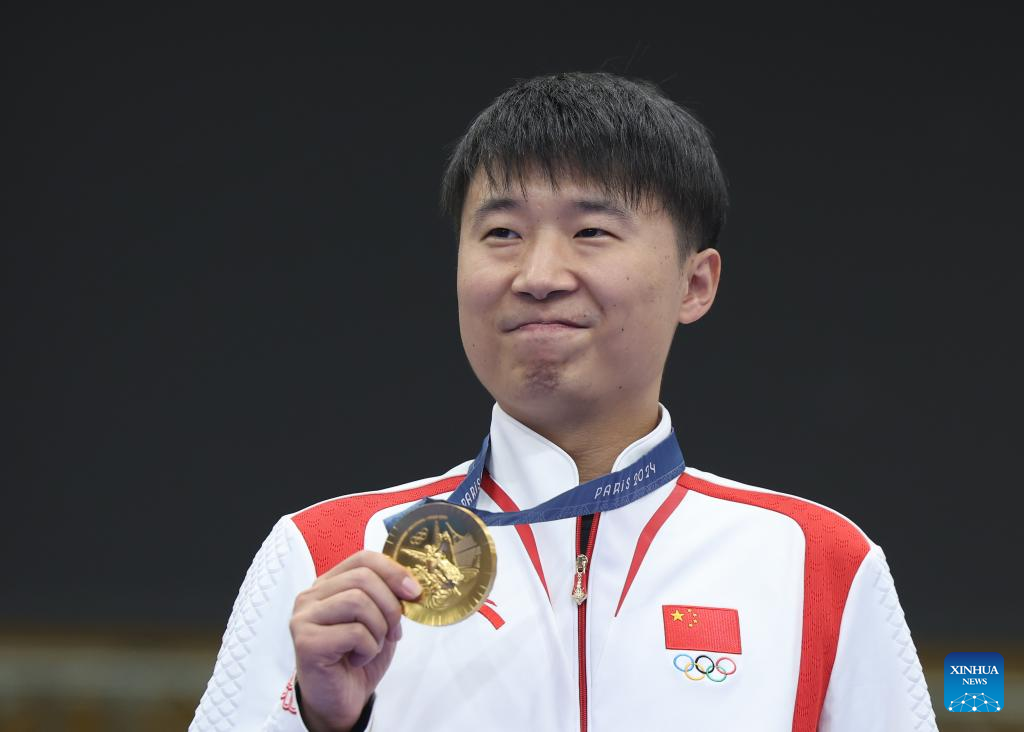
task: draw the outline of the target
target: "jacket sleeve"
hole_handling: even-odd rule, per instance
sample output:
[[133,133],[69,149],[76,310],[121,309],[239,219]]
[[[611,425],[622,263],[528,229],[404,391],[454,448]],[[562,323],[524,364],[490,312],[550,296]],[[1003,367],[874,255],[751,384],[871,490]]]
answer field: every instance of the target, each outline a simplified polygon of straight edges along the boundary
[[853,580],[842,617],[836,655],[818,726],[819,732],[923,732],[937,729],[933,708],[916,649],[899,602],[887,561],[881,547],[870,541],[870,547]]
[[315,570],[304,540],[289,516],[277,522],[257,553],[244,579],[232,609],[212,676],[197,708],[189,732],[263,731],[304,732],[306,728],[298,712],[291,681],[294,673],[295,661],[289,623],[297,594],[311,585],[315,578]]

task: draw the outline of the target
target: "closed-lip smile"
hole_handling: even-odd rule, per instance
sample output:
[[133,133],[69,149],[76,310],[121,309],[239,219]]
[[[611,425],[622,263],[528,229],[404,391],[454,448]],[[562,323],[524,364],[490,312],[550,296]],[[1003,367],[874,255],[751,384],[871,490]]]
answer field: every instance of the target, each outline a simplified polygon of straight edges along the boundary
[[545,329],[568,328],[581,329],[587,327],[568,319],[548,319],[536,318],[515,323],[508,331],[523,330],[536,330]]

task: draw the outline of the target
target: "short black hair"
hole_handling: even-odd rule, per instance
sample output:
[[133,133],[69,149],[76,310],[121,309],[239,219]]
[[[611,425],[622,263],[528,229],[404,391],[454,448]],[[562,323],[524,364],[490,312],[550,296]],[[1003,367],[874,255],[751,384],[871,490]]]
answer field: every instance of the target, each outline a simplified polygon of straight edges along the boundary
[[442,214],[450,218],[458,238],[466,193],[477,170],[482,166],[492,187],[498,187],[495,173],[503,173],[503,189],[508,189],[515,178],[525,192],[525,178],[539,165],[553,185],[565,174],[597,183],[606,192],[636,209],[644,200],[661,202],[676,226],[681,262],[691,253],[715,245],[725,220],[728,198],[725,179],[705,127],[686,109],[666,96],[653,82],[602,72],[567,72],[518,80],[476,116],[449,156],[442,179],[440,201]]

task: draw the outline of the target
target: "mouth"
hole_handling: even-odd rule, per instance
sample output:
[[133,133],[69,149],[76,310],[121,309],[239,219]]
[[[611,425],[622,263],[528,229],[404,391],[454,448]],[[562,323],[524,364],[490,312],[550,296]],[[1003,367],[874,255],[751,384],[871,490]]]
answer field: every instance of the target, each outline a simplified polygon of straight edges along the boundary
[[535,321],[524,323],[512,329],[512,332],[554,332],[574,330],[582,330],[584,327],[568,321],[556,320],[550,321]]
[[535,322],[523,324],[514,330],[547,330],[570,329],[581,329],[581,327],[572,324],[554,321],[556,322]]

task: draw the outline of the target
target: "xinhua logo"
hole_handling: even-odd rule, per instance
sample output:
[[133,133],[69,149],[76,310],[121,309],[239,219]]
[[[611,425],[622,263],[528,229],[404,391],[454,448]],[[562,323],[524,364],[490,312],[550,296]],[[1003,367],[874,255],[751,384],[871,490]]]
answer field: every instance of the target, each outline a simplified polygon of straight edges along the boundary
[[944,700],[947,711],[954,712],[1000,712],[1004,705],[1004,660],[1001,654],[993,652],[955,652],[946,655],[944,669]]

